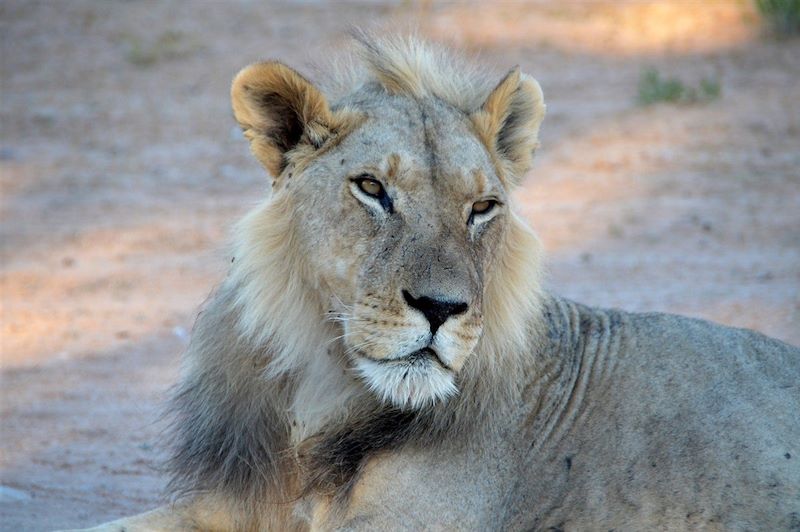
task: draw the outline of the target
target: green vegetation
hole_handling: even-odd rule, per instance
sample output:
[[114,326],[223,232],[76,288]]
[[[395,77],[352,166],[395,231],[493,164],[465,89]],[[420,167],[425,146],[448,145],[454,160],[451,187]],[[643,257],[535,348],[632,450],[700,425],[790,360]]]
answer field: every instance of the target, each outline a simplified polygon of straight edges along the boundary
[[709,101],[718,98],[721,93],[721,88],[718,80],[704,78],[697,87],[688,86],[676,78],[663,78],[656,68],[648,68],[641,74],[638,86],[638,102],[642,105],[649,105],[661,102],[682,103],[692,103]]
[[775,33],[782,36],[793,36],[800,35],[800,0],[755,0],[756,7],[769,24]]
[[140,67],[145,67],[150,66],[162,60],[171,59],[181,57],[188,55],[197,49],[197,45],[187,40],[183,33],[176,31],[167,31],[159,35],[155,42],[150,43],[146,43],[137,38],[128,36],[126,37],[127,45],[126,57],[129,62]]

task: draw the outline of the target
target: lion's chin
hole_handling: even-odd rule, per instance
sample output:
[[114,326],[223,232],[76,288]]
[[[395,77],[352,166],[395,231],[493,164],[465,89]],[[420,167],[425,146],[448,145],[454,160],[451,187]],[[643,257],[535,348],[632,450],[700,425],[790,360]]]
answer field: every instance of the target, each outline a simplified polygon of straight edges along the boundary
[[369,388],[384,401],[404,410],[417,410],[447,399],[458,392],[453,373],[430,357],[381,361],[363,357],[358,357],[355,363],[356,369]]

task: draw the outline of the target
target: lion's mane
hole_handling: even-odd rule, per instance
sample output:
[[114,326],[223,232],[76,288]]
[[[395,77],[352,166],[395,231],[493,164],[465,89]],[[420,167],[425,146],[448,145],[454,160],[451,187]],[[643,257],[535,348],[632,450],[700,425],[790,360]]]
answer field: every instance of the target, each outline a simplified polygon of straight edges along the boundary
[[[172,401],[173,453],[168,466],[173,474],[171,488],[177,494],[201,491],[224,493],[245,505],[265,500],[286,502],[312,490],[331,490],[351,481],[365,457],[375,452],[409,444],[428,446],[451,436],[467,439],[466,423],[473,423],[501,402],[518,393],[527,376],[520,370],[522,357],[534,356],[523,349],[536,334],[542,296],[540,290],[540,247],[536,236],[515,214],[498,247],[495,269],[484,285],[484,332],[474,355],[456,378],[460,393],[450,400],[415,411],[404,411],[381,403],[350,374],[346,358],[336,346],[337,324],[327,318],[324,302],[320,301],[315,273],[303,254],[293,225],[296,216],[284,190],[266,199],[239,223],[234,234],[233,263],[226,279],[212,295],[198,317],[184,361],[182,382]],[[380,83],[386,90],[414,95],[433,94],[470,113],[487,97],[496,76],[465,66],[460,60],[415,40],[377,40],[361,35],[354,60],[331,77],[350,83]]]

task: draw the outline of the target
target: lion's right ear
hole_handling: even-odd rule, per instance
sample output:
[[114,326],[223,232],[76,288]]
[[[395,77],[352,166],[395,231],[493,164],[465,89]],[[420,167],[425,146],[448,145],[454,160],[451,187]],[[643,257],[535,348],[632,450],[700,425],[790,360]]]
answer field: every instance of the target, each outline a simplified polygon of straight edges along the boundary
[[231,92],[232,104],[235,116],[250,144],[253,154],[276,179],[286,167],[287,161],[285,155],[302,141],[320,147],[329,134],[332,121],[329,105],[322,93],[300,74],[280,62],[264,62],[251,65],[240,71],[233,81]]

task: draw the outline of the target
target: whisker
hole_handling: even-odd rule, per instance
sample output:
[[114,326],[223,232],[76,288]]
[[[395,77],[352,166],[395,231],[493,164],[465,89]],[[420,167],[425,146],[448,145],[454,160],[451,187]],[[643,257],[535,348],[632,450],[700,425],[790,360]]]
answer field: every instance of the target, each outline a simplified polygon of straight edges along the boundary
[[351,332],[347,333],[348,332],[345,333],[337,336],[331,339],[326,343],[326,347],[330,345],[332,343],[338,340],[353,336],[355,334]]
[[345,355],[351,355],[364,348],[375,344],[372,335],[362,342],[358,344],[351,346],[345,350]]
[[331,294],[337,301],[340,306],[347,311],[352,312],[353,308],[352,307],[345,304],[342,300],[336,293],[331,290]]

